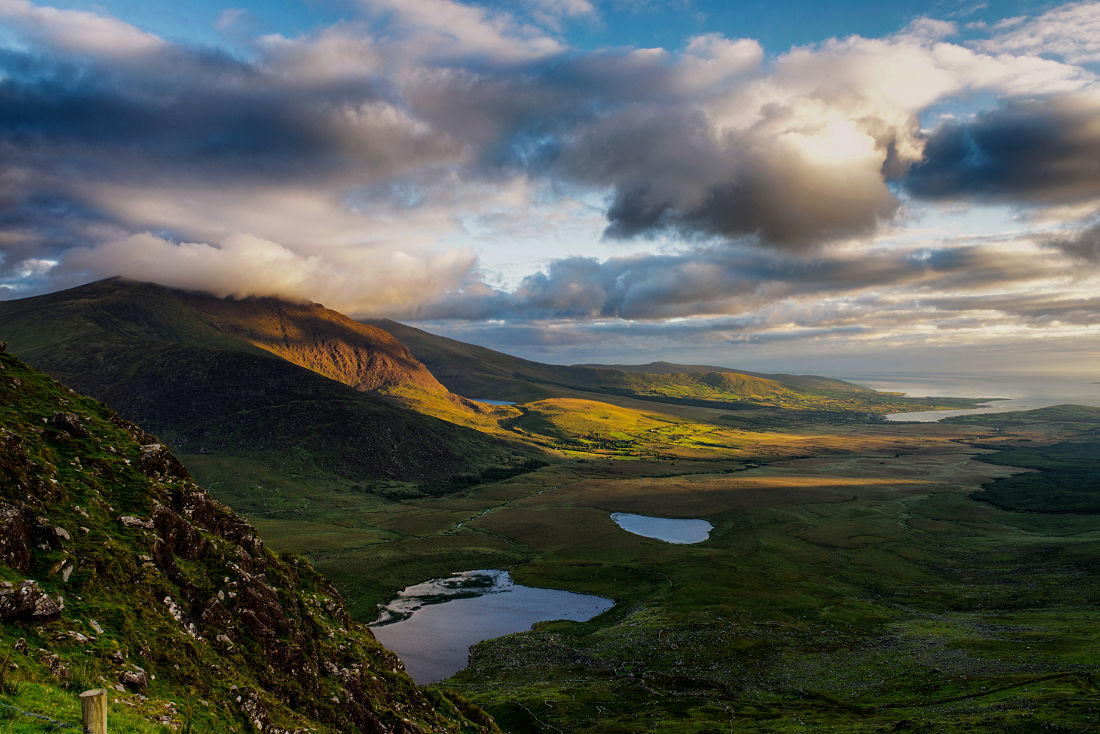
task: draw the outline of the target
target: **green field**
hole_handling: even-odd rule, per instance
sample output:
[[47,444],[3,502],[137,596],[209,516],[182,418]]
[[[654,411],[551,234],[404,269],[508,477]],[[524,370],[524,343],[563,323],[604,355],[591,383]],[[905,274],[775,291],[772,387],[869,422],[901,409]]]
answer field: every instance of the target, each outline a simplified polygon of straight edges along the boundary
[[[488,709],[509,732],[946,731],[1089,731],[1100,703],[1100,576],[1100,527],[1093,516],[1014,512],[974,500],[970,494],[1019,470],[975,459],[996,456],[972,445],[1015,435],[975,425],[883,424],[795,430],[754,444],[735,458],[612,458],[598,445],[529,474],[443,497],[394,501],[366,497],[354,516],[353,528],[283,519],[257,522],[273,544],[304,553],[343,589],[361,619],[403,586],[468,568],[508,568],[517,582],[615,598],[616,607],[589,623],[553,623],[476,646],[470,667],[443,684]],[[550,407],[579,409],[571,415],[544,408],[521,424],[540,436],[614,419],[624,441],[661,427],[662,418],[557,402]],[[716,527],[708,542],[677,547],[623,532],[608,517],[614,511],[709,519]],[[1024,438],[1036,442],[1040,428],[1032,422]]]

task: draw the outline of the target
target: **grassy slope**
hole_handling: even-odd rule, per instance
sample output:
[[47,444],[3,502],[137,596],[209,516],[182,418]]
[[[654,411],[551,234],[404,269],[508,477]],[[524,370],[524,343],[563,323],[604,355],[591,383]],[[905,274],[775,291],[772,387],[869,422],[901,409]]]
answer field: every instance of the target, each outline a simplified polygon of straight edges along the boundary
[[399,339],[451,390],[467,397],[524,402],[552,397],[583,397],[578,391],[642,399],[650,401],[720,408],[769,406],[787,409],[849,411],[879,414],[951,407],[966,407],[979,401],[960,399],[913,399],[874,391],[837,380],[810,376],[774,375],[655,363],[653,372],[641,372],[645,365],[627,369],[592,366],[568,366],[541,364],[442,337],[389,320],[371,321]]
[[[143,284],[112,280],[41,297],[0,303],[0,337],[30,361],[114,407],[127,418],[148,426],[196,466],[197,476],[211,484],[240,509],[255,510],[253,486],[207,468],[230,456],[243,467],[268,467],[269,490],[300,498],[299,486],[306,480],[349,488],[400,485],[410,492],[456,475],[471,476],[503,466],[522,466],[531,454],[473,431],[399,408],[356,387],[393,385],[428,395],[445,394],[428,372],[388,335],[314,306],[298,306],[269,299],[230,301]],[[387,359],[373,361],[372,343]]]
[[[100,686],[112,688],[111,731],[167,732],[186,724],[196,731],[249,731],[257,719],[274,726],[336,732],[387,730],[470,732],[495,730],[491,723],[457,699],[418,690],[366,628],[351,622],[333,587],[301,559],[281,557],[268,550],[244,521],[207,497],[167,455],[146,449],[154,440],[95,401],[77,395],[5,353],[0,357],[0,580],[18,583],[30,576],[54,599],[65,599],[61,618],[50,622],[13,618],[0,622],[0,647],[5,657],[0,674],[0,699],[14,706],[71,723],[80,721],[78,691]],[[42,731],[42,722],[3,709],[5,732]],[[141,668],[150,676],[148,688],[120,685],[122,674]],[[121,523],[123,515],[154,523],[147,529]],[[61,411],[78,420],[76,430],[53,419]],[[171,599],[184,616],[175,618],[166,599]],[[46,665],[52,653],[66,670]]]

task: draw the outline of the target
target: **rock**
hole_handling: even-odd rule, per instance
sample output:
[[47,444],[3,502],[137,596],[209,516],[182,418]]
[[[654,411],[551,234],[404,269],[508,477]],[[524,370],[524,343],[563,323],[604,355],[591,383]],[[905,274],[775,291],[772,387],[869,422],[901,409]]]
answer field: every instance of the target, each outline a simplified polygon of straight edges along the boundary
[[79,438],[84,438],[90,435],[76,414],[65,412],[55,412],[48,421],[48,425],[68,433],[73,436]]
[[71,536],[69,532],[64,528],[60,527],[55,527],[54,530],[55,535],[59,538],[66,541],[71,541]]
[[155,478],[168,478],[172,477],[184,479],[189,479],[190,475],[179,460],[173,455],[168,450],[163,444],[157,443],[141,445],[141,454],[138,460],[138,469],[148,476]]
[[206,605],[201,614],[201,620],[205,629],[228,629],[232,624],[232,618],[229,612],[219,599],[215,597],[209,600]]
[[241,710],[256,729],[264,732],[269,720],[269,716],[260,696],[255,692],[246,690],[243,694],[238,696],[237,700],[240,705]]
[[163,602],[167,607],[170,614],[181,626],[185,632],[193,638],[201,639],[195,626],[187,617],[186,613],[183,610],[170,596],[165,596]]
[[169,549],[166,543],[158,538],[155,542],[152,549],[153,557],[157,565],[168,577],[174,581],[184,581],[183,576],[175,561],[175,557]]
[[91,628],[98,634],[103,634],[103,628],[95,619],[91,619],[88,623]]
[[134,527],[152,530],[153,528],[153,522],[150,520],[142,520],[139,518],[132,516],[123,516],[119,518],[121,523],[127,527],[136,528]]
[[51,675],[64,682],[69,682],[71,679],[71,673],[62,661],[58,655],[41,649],[39,656],[39,660],[49,668]]
[[23,619],[39,622],[45,622],[55,620],[61,616],[62,606],[39,588],[36,581],[26,579],[17,586],[9,582],[0,582],[0,619]]
[[25,512],[22,508],[11,505],[2,505],[0,509],[0,561],[24,573],[29,571],[31,560],[31,537],[30,528]]
[[25,654],[27,650],[27,646],[25,638],[19,638],[13,645],[13,649],[21,654]]
[[152,523],[171,552],[175,555],[185,559],[194,561],[201,557],[207,546],[207,541],[187,520],[167,507],[159,504],[155,507],[152,516]]
[[123,685],[134,688],[144,689],[148,687],[149,683],[149,677],[145,670],[139,668],[136,670],[131,670],[123,671],[120,677],[120,681]]

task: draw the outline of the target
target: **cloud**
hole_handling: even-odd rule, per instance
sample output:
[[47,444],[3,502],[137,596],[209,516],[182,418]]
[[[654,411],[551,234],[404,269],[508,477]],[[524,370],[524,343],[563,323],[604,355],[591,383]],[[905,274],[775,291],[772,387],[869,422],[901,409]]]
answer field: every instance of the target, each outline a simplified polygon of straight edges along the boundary
[[908,190],[918,197],[937,199],[960,198],[1047,205],[1070,204],[1100,198],[1100,127],[1096,122],[1100,117],[1100,93],[1092,91],[1086,93],[1013,101],[966,121],[945,123],[933,131],[926,145],[923,160],[911,169],[906,180]]
[[224,32],[232,31],[248,18],[249,14],[247,10],[240,8],[228,8],[219,12],[217,19],[214,26],[216,30]]
[[537,27],[520,23],[510,14],[448,0],[359,0],[368,12],[387,18],[400,37],[400,46],[409,57],[442,61],[470,60],[512,64],[528,62],[560,54],[565,50],[561,44]]
[[373,252],[370,259],[357,258],[347,251],[306,256],[270,241],[248,235],[233,235],[215,246],[203,243],[172,242],[146,232],[88,248],[76,248],[69,252],[62,267],[53,262],[47,269],[58,268],[58,275],[79,281],[117,275],[184,288],[197,287],[220,296],[272,295],[309,301],[324,291],[327,306],[353,313],[369,313],[390,308],[412,307],[423,292],[438,292],[454,289],[462,283],[475,263],[471,252],[454,251],[430,254],[393,250]]
[[86,11],[66,10],[36,5],[27,0],[0,0],[0,17],[35,41],[54,50],[69,53],[119,58],[137,56],[163,49],[167,45],[162,39],[119,20]]
[[546,28],[560,32],[566,20],[584,19],[595,20],[599,17],[598,10],[590,0],[526,0],[526,4],[535,21]]
[[1088,263],[1100,263],[1100,224],[1095,224],[1077,232],[1069,237],[1056,237],[1047,241],[1047,246],[1058,249],[1072,257]]
[[705,247],[667,255],[644,254],[603,260],[581,257],[552,261],[545,271],[527,277],[513,291],[469,287],[401,314],[410,318],[433,320],[443,318],[530,321],[613,319],[656,321],[704,316],[746,316],[786,304],[855,297],[877,290],[906,294],[908,298],[933,298],[945,293],[975,292],[993,288],[1020,288],[1064,277],[1073,270],[1061,259],[1029,247],[1004,249],[988,243],[947,246],[876,250],[863,247],[848,253],[823,254],[813,257],[791,255],[754,247]]
[[1048,55],[1059,56],[1071,63],[1080,64],[1100,61],[1100,2],[1088,0],[1061,5],[1033,18],[1021,16],[1002,21],[994,27],[1001,32],[988,39],[974,44],[976,48],[989,53],[1001,53],[1017,55]]

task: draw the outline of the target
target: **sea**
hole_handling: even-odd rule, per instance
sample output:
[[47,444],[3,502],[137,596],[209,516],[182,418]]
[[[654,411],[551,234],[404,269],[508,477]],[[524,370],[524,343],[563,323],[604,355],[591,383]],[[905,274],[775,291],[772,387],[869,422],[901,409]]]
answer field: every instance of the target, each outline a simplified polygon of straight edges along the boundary
[[941,396],[946,397],[996,398],[984,406],[972,409],[948,410],[890,414],[888,420],[931,422],[950,416],[1028,410],[1068,403],[1100,407],[1100,377],[1026,374],[1002,372],[974,372],[970,373],[866,375],[847,375],[839,378],[881,391],[899,392],[911,397]]

